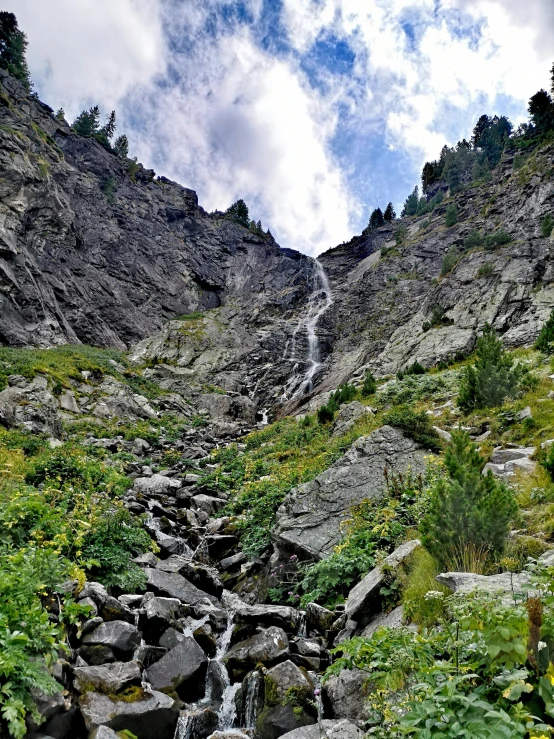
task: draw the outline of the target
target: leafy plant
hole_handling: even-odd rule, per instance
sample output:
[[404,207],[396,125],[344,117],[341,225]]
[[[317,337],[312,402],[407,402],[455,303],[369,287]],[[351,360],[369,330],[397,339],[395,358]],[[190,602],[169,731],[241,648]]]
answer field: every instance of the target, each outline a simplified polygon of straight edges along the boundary
[[491,263],[490,262],[486,262],[486,263],[480,266],[477,272],[477,277],[480,278],[489,276],[494,272],[493,267]]
[[400,380],[412,375],[422,375],[426,373],[426,369],[417,359],[414,362],[403,370],[397,371],[397,378]]
[[494,477],[490,471],[485,475],[481,474],[485,463],[467,433],[455,429],[452,433],[452,442],[446,449],[444,462],[447,474],[438,479],[431,490],[427,512],[420,525],[421,541],[426,548],[446,569],[457,569],[457,561],[464,558],[467,548],[476,552],[483,552],[485,556],[493,557],[503,551],[508,536],[510,523],[516,514],[517,505],[512,491]]
[[464,240],[464,248],[469,249],[482,246],[484,243],[484,238],[479,231],[474,229],[470,232]]
[[512,241],[512,237],[504,230],[501,230],[485,237],[484,244],[486,249],[494,249],[495,247],[504,245]]
[[408,436],[426,448],[432,451],[441,451],[440,441],[437,433],[434,429],[428,415],[423,411],[417,411],[409,406],[398,406],[387,413],[383,419],[383,423],[399,428]]

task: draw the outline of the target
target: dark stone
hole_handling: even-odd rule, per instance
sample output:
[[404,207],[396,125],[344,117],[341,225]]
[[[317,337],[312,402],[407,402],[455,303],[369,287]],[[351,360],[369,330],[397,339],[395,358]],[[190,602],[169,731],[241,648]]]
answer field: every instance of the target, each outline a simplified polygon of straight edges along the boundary
[[155,690],[176,691],[181,697],[189,702],[203,696],[205,687],[204,682],[208,661],[205,654],[195,640],[191,637],[186,637],[184,641],[180,642],[157,662],[147,669],[147,679]]
[[176,703],[171,697],[160,692],[154,691],[146,691],[137,687],[133,700],[112,701],[108,696],[97,693],[87,693],[79,699],[82,715],[87,729],[90,733],[102,725],[106,726],[117,732],[126,730],[136,735],[138,739],[173,739],[179,713]]
[[87,634],[83,639],[83,646],[99,646],[106,647],[112,650],[114,654],[124,660],[129,659],[135,649],[140,643],[141,638],[138,629],[123,621],[112,621],[110,622],[101,624],[93,631]]

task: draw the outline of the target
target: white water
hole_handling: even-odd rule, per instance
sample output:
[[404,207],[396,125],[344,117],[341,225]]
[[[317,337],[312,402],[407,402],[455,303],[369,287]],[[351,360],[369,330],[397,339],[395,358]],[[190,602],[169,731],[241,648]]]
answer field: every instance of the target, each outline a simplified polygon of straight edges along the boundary
[[[285,358],[294,363],[291,375],[283,392],[283,398],[286,400],[298,398],[311,390],[313,379],[321,366],[322,366],[317,328],[320,319],[333,303],[333,297],[328,279],[322,266],[318,260],[314,260],[314,267],[312,292],[308,300],[308,308],[306,314],[301,317],[292,335],[290,353],[287,345],[285,352]],[[306,332],[307,342],[307,356],[301,359],[297,358],[297,334]],[[300,371],[301,366],[304,370]]]
[[245,715],[246,730],[252,730],[256,728],[257,709],[257,705],[260,687],[262,679],[257,669],[249,675],[247,683],[247,689]]

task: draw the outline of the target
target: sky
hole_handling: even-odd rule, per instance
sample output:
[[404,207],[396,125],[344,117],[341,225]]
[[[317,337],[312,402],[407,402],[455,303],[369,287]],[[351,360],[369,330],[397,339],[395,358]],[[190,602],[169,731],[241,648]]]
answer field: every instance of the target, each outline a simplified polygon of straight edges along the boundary
[[554,59],[554,0],[219,0],[3,0],[1,8],[15,13],[29,40],[28,59],[35,88],[42,100],[56,109],[63,107],[70,123],[82,109],[97,103],[104,113],[116,109],[119,133],[127,133],[131,153],[149,168],[196,191],[205,210],[224,210],[240,197],[248,203],[251,217],[261,220],[280,244],[314,256],[362,231],[372,210],[393,201],[398,212],[409,191],[418,183],[423,162],[438,157],[441,147],[468,136],[481,113],[508,115],[515,124],[526,119],[527,99],[541,87],[549,88],[549,71]]

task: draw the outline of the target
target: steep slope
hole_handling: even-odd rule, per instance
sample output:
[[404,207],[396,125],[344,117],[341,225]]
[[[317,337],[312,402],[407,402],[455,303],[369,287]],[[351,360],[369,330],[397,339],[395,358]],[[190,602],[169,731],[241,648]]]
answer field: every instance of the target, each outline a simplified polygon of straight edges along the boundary
[[[290,332],[298,322],[294,317],[308,297],[314,267],[309,257],[281,248],[270,238],[263,239],[220,215],[209,215],[200,207],[195,193],[142,168],[131,167],[103,148],[96,140],[75,135],[64,121],[57,120],[47,106],[28,94],[17,81],[3,73],[0,77],[0,167],[3,175],[0,185],[0,342],[11,346],[81,343],[124,349],[157,331],[174,316],[224,307],[217,316],[220,327],[230,323],[230,352],[211,354],[211,369],[225,369],[229,363],[239,362],[245,350],[250,356],[250,366],[282,356],[287,330],[273,331],[273,321],[293,317]],[[249,336],[260,349],[255,357]]]
[[[541,235],[540,224],[542,218],[554,210],[553,146],[527,154],[523,168],[514,168],[515,151],[506,151],[492,182],[472,186],[446,200],[429,215],[408,219],[380,228],[372,234],[331,250],[320,257],[334,290],[335,304],[325,317],[324,324],[333,344],[323,388],[333,387],[368,364],[379,375],[391,373],[417,360],[428,366],[472,351],[479,330],[489,321],[509,346],[529,345],[554,306],[553,241]],[[469,246],[467,237],[476,230],[483,236],[504,231],[513,239],[509,243],[491,248],[484,245]],[[453,202],[458,208],[458,223],[449,229],[445,224],[445,211]],[[445,253],[457,249],[452,271],[441,277]],[[407,229],[402,243],[396,244],[395,234],[403,225]],[[435,326],[423,330],[424,323],[432,323],[435,308]]]

